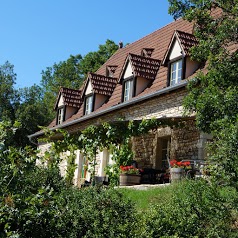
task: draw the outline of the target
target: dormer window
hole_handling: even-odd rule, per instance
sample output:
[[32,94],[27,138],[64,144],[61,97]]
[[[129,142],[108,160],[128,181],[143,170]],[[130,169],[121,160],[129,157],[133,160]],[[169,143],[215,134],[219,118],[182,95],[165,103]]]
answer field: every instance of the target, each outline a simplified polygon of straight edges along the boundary
[[151,85],[156,76],[159,69],[160,64],[160,60],[155,59],[148,57],[146,57],[129,53],[126,59],[121,73],[119,79],[119,83],[121,83],[123,87],[122,88],[122,96],[120,101],[125,102],[138,95],[142,92],[150,85]]
[[170,66],[170,86],[177,84],[183,79],[183,69],[182,71],[183,64],[183,60],[181,59],[171,63]]
[[64,120],[65,115],[64,117],[65,113],[64,107],[60,107],[59,109],[58,107],[57,118],[57,125],[62,124]]
[[91,96],[87,96],[85,99],[85,113],[84,114],[86,115],[90,114],[93,110],[93,95],[89,95]]
[[191,47],[195,46],[197,43],[197,41],[194,35],[184,32],[176,30],[175,31],[172,37],[166,53],[163,60],[162,61],[162,65],[167,66],[168,68],[168,86],[172,86],[178,84],[183,79],[188,77],[194,73],[199,67],[199,66],[198,62],[193,61],[190,59],[190,55],[189,51]]
[[54,108],[57,112],[56,123],[57,125],[61,124],[70,117],[77,112],[80,107],[82,103],[81,96],[81,92],[82,91],[73,89],[62,87],[61,87],[59,91],[59,92],[56,103]]
[[130,100],[133,96],[133,78],[129,80],[126,80],[124,83],[124,89],[123,98],[123,102]]

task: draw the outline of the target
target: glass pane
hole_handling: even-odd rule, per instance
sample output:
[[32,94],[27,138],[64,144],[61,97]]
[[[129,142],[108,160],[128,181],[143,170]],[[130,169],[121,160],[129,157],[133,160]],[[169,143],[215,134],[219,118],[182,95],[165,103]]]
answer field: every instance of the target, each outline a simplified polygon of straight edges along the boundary
[[171,69],[172,72],[176,71],[176,62],[172,64]]
[[131,80],[125,82],[124,91],[124,101],[125,101],[129,100],[132,96],[132,85],[133,81]]
[[63,108],[62,108],[58,110],[58,116],[57,123],[60,124],[63,122]]
[[182,69],[182,60],[179,60],[178,63],[178,69]]
[[170,81],[170,85],[175,85],[173,84],[179,83],[182,78],[182,59],[180,60],[175,62],[171,64],[171,70]]
[[178,81],[177,79],[178,83],[181,79],[182,77],[182,69],[179,69],[178,72]]
[[94,96],[91,96],[86,98],[85,109],[85,113],[86,115],[92,112],[93,97]]
[[176,79],[176,72],[172,72],[171,79],[174,80]]

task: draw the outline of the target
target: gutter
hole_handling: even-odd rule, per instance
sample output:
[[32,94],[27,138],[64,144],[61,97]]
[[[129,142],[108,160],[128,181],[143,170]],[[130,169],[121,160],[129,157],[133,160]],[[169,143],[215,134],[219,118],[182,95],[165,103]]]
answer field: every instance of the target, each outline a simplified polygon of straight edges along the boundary
[[[158,91],[154,92],[150,94],[147,94],[143,96],[134,98],[127,102],[121,103],[101,111],[85,116],[79,118],[64,124],[56,126],[52,128],[48,128],[51,130],[62,129],[69,126],[73,125],[77,123],[85,121],[95,117],[97,117],[110,112],[121,109],[122,108],[133,105],[145,100],[150,99],[175,90],[185,87],[185,86],[189,83],[185,80],[180,83],[173,86],[170,86],[162,89]],[[45,132],[41,131],[28,136],[29,140],[34,144],[36,143],[32,141],[32,138],[39,136],[44,135],[44,133]]]

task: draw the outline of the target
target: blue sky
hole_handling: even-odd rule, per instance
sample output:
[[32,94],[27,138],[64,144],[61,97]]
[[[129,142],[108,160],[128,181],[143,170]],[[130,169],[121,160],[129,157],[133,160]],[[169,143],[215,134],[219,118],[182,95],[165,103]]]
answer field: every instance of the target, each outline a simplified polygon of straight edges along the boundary
[[107,38],[117,43],[122,40],[125,43],[131,43],[173,21],[173,18],[168,13],[168,4],[167,0],[122,0],[118,1],[112,0],[29,0],[0,0],[0,27],[1,31],[0,36],[0,65],[4,64],[7,60],[15,66],[15,72],[17,75],[17,87],[28,87],[34,84],[40,84],[42,70],[54,64],[67,59],[71,55],[79,54],[84,55],[91,51],[96,51],[99,44],[104,44]]

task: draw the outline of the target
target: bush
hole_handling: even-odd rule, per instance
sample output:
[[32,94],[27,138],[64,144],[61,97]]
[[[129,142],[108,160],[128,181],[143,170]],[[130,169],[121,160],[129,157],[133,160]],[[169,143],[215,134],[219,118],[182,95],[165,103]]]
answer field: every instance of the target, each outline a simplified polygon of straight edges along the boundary
[[174,192],[171,200],[166,203],[152,207],[150,212],[147,213],[145,219],[147,226],[148,237],[174,237],[233,237],[235,234],[235,230],[233,230],[234,214],[235,209],[233,203],[237,197],[237,193],[235,189],[226,187],[227,188],[220,188],[210,184],[203,180],[198,180],[194,181],[186,181],[174,185]]
[[49,237],[140,237],[139,220],[135,209],[132,203],[127,199],[117,190],[94,187],[82,189],[66,186],[62,177],[60,176],[58,167],[40,168],[35,166],[35,160],[30,158],[30,152],[22,151],[21,152],[14,149],[10,149],[1,154],[0,166],[0,183],[1,187],[0,196],[0,237],[42,237],[40,238]]
[[61,237],[140,237],[140,221],[138,218],[137,213],[132,203],[127,199],[118,191],[114,189],[108,189],[96,187],[89,187],[81,190],[71,188],[66,190],[60,205],[63,208],[61,216],[61,221],[57,224],[59,229],[63,227],[66,229],[61,231]]

